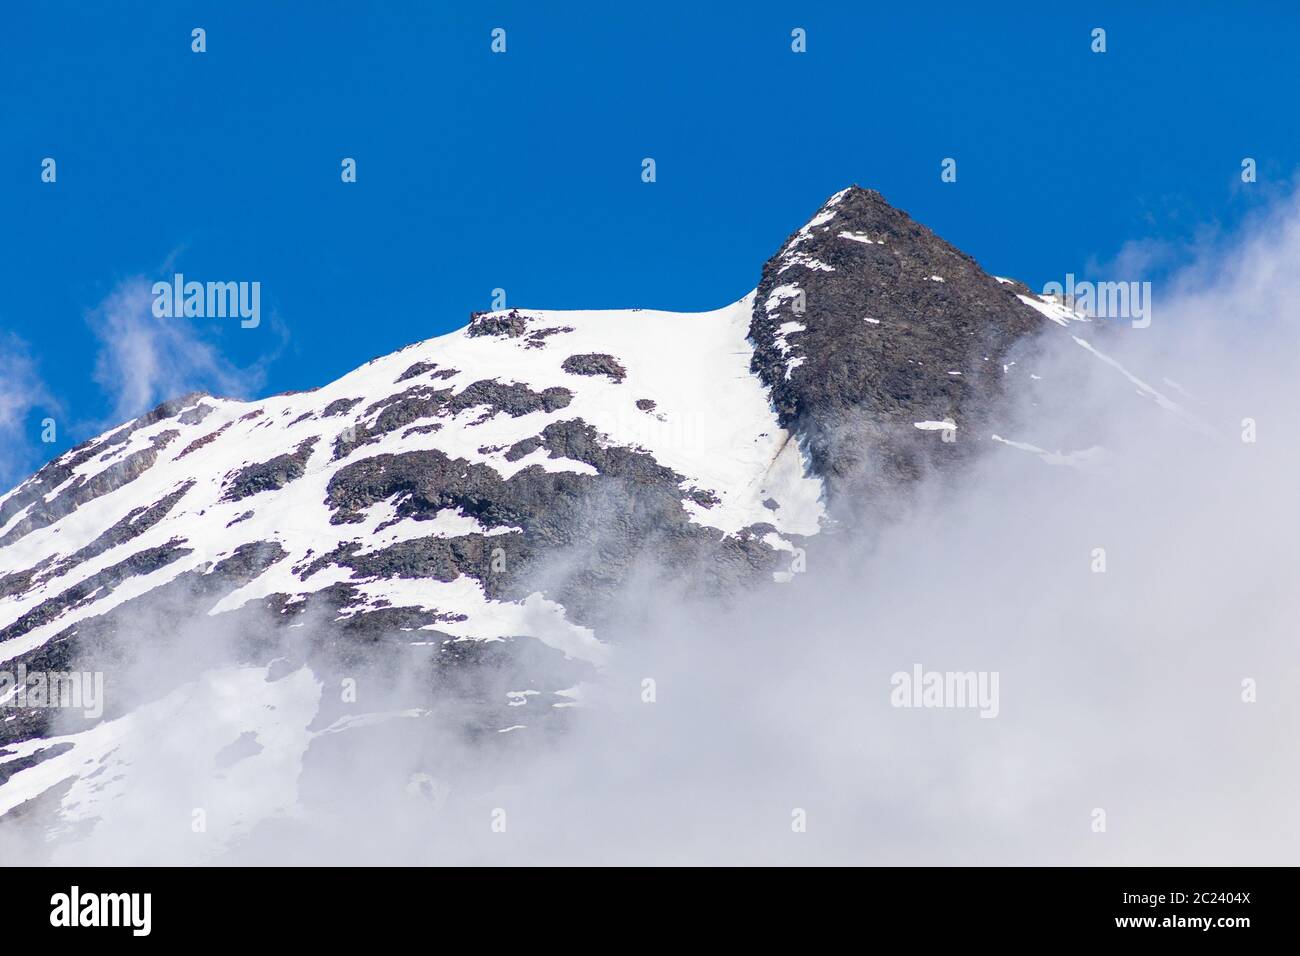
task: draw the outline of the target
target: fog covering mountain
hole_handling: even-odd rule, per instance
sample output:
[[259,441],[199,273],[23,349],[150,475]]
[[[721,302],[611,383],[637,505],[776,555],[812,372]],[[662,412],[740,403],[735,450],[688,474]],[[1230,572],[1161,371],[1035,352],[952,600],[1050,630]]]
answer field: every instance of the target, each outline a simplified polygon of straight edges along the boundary
[[[1284,481],[1293,444],[1239,441],[1240,419],[1286,407],[1293,384],[1277,357],[1295,330],[1261,289],[1290,279],[1259,264],[1294,241],[1294,216],[1282,213],[1196,287],[1178,290],[1179,342],[1078,313],[980,265],[868,189],[836,193],[762,265],[755,291],[712,312],[508,310],[475,314],[467,327],[371,361],[323,388],[247,402],[188,394],[69,451],[0,498],[0,669],[103,674],[102,710],[16,706],[16,686],[0,719],[0,851],[29,862],[1255,862],[1294,850],[1294,775],[1273,750],[1296,726],[1291,694],[1274,684],[1246,705],[1241,681],[1291,681],[1297,675],[1275,550],[1277,529],[1296,510]],[[1000,674],[999,716],[891,707],[891,674],[914,667]],[[1227,311],[1259,318],[1253,343],[1230,356],[1202,333]],[[1250,381],[1249,405],[1223,390]]]

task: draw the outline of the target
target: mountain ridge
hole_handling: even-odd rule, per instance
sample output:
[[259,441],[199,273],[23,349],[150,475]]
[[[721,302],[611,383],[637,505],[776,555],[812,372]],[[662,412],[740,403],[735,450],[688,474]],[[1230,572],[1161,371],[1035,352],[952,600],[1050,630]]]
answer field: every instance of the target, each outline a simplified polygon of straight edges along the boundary
[[[138,687],[154,653],[188,654],[192,680],[237,661],[326,688],[377,662],[407,676],[412,709],[451,700],[468,733],[512,736],[563,722],[575,688],[595,678],[618,644],[619,595],[648,576],[659,586],[725,602],[748,588],[789,585],[811,541],[837,520],[837,501],[868,495],[882,500],[934,470],[952,470],[987,446],[1008,389],[1040,387],[1014,361],[1045,329],[1088,330],[1096,323],[998,277],[869,190],[851,187],[830,197],[764,264],[756,290],[725,307],[701,313],[512,309],[474,314],[463,328],[379,357],[321,387],[242,402],[192,392],[73,448],[0,497],[0,668],[104,671],[106,711],[94,721],[51,709],[16,710],[0,724],[0,816],[66,786],[99,794],[85,775],[108,757],[100,730],[171,699],[172,683]],[[304,706],[316,734],[347,715],[321,694]],[[66,823],[90,820],[90,810],[65,792],[43,811]],[[228,636],[225,659],[204,648],[216,629]],[[315,736],[293,738],[308,750]]]

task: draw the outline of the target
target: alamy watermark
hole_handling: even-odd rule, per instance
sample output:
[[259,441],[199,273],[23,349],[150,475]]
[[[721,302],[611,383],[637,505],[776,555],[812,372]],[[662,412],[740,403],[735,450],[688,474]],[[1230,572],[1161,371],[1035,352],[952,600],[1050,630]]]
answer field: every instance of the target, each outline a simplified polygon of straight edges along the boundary
[[25,664],[20,663],[15,671],[0,670],[0,708],[55,708],[82,709],[85,717],[95,720],[103,715],[103,672],[62,672],[28,671]]
[[208,282],[186,281],[182,273],[176,273],[170,282],[160,281],[152,285],[154,300],[152,309],[155,317],[217,318],[240,317],[242,328],[256,328],[260,323],[260,281]]
[[1076,282],[1074,273],[1067,273],[1065,283],[1049,282],[1044,285],[1042,294],[1055,299],[1070,309],[1093,318],[1120,320],[1130,320],[1133,328],[1148,328],[1151,323],[1151,283],[1147,281],[1128,281]]
[[152,894],[148,892],[112,893],[82,892],[79,886],[72,885],[69,892],[53,894],[50,899],[51,910],[49,920],[52,927],[117,927],[130,928],[134,937],[148,936],[151,931],[151,914]]
[[999,672],[974,671],[960,672],[925,671],[920,663],[912,665],[912,670],[895,672],[891,677],[890,704],[897,708],[978,709],[981,718],[996,718],[999,713]]

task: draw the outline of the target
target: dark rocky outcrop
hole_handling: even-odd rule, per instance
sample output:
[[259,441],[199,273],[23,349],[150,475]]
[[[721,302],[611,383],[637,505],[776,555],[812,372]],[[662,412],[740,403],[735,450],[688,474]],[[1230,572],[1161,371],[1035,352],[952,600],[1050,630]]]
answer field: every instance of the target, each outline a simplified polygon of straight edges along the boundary
[[91,599],[113,591],[121,583],[133,577],[147,574],[190,553],[192,549],[184,548],[182,539],[173,539],[166,544],[138,552],[68,588],[55,596],[42,601],[7,627],[0,628],[0,642],[22,635],[57,618],[69,609],[82,605]]
[[409,367],[396,379],[395,384],[423,375],[437,368],[437,363],[421,362],[417,362]]
[[346,398],[338,399],[328,404],[321,413],[322,417],[332,417],[342,415],[348,413],[352,408],[361,403],[363,399],[359,397],[357,398]]
[[373,422],[362,424],[346,430],[335,439],[333,456],[335,460],[345,457],[358,447],[376,441],[384,435],[422,419],[454,415],[472,408],[483,408],[483,413],[473,424],[481,423],[502,412],[516,418],[538,410],[550,412],[567,407],[574,397],[570,390],[556,386],[537,392],[520,383],[501,383],[493,378],[473,382],[457,393],[450,388],[436,389],[427,385],[417,385],[373,403],[364,410],[366,416],[380,412]]
[[4,784],[11,777],[18,772],[40,764],[49,759],[71,750],[73,746],[71,743],[63,742],[44,747],[40,747],[27,756],[9,760],[2,759],[7,755],[6,751],[0,750],[0,775],[0,785]]
[[[1042,317],[1014,296],[1024,288],[998,282],[970,257],[886,202],[878,192],[854,187],[822,208],[831,218],[797,231],[765,265],[755,301],[750,336],[756,349],[751,368],[767,386],[782,424],[795,432],[833,496],[854,492],[877,492],[912,482],[930,467],[968,457],[1002,391],[1002,361],[1010,350],[1042,327]],[[938,433],[916,430],[914,422],[948,420],[957,424],[956,441],[944,443]]]
[[[46,503],[39,494],[29,499],[30,509],[0,540],[0,547],[6,547],[34,530],[48,526],[70,514],[78,508],[129,483],[149,469],[157,459],[160,451],[180,434],[174,430],[167,430],[153,437],[149,447],[132,453],[102,470],[89,479],[75,478]],[[47,475],[44,468],[33,480],[32,488],[43,487],[65,470],[60,468]],[[66,467],[66,479],[73,479],[74,464]],[[88,456],[77,455],[70,460],[82,464]],[[104,446],[90,448],[91,455]],[[27,496],[22,492],[14,497]]]
[[0,505],[0,527],[4,526],[20,511],[35,504],[46,496],[72,479],[77,468],[94,457],[125,443],[135,431],[185,412],[201,398],[206,397],[201,393],[191,393],[179,398],[161,403],[149,412],[102,438],[84,442],[55,459],[26,481]]
[[[104,675],[104,712],[99,719],[110,720],[122,715],[127,708],[169,692],[173,684],[165,682],[152,686],[114,687],[122,673],[147,673],[150,659],[180,646],[195,677],[206,666],[230,663],[221,657],[232,649],[188,640],[208,625],[203,615],[193,613],[255,578],[286,555],[275,542],[252,542],[239,547],[214,566],[183,572],[167,583],[110,610],[68,626],[38,648],[16,657],[11,666],[24,665],[28,672],[101,671]],[[154,571],[192,552],[177,540],[136,554],[35,608],[11,627],[0,630],[0,642],[58,618],[63,611],[82,603],[100,587],[110,591],[127,579]],[[0,722],[0,745],[51,734],[58,719],[58,733],[74,732],[96,722],[74,710],[46,708],[13,709],[14,720]],[[234,646],[236,657],[255,661],[264,654],[257,646],[267,638],[265,626],[231,627],[232,635],[246,634],[246,646]]]
[[[682,502],[686,498],[708,508],[718,500],[707,490],[681,488],[684,479],[643,451],[606,442],[590,424],[577,419],[551,423],[537,436],[514,445],[505,455],[513,461],[538,449],[593,466],[596,476],[529,466],[506,479],[487,464],[451,458],[436,449],[367,458],[340,468],[327,488],[327,504],[334,509],[333,523],[344,524],[362,520],[364,510],[377,502],[393,499],[398,517],[428,520],[447,508],[477,519],[485,529],[516,527],[519,533],[402,542],[358,560],[354,555],[359,547],[343,547],[314,566],[312,572],[332,562],[355,569],[359,575],[402,575],[415,566],[442,580],[451,580],[453,569],[480,580],[489,596],[518,599],[548,582],[547,595],[560,602],[575,621],[597,625],[612,606],[611,596],[629,581],[630,572],[648,555],[655,565],[668,568],[697,567],[689,587],[718,596],[764,578],[776,564],[775,552],[757,540],[732,537],[691,522]],[[546,558],[565,548],[567,572],[562,579],[547,578]],[[492,571],[492,549],[503,549],[505,569]]]
[[626,371],[613,355],[601,353],[585,353],[568,357],[561,365],[563,371],[573,374],[589,376],[604,375],[616,383],[622,382],[626,375]]
[[199,424],[216,410],[210,405],[200,402],[192,408],[188,409],[180,414],[177,419],[180,424],[188,425]]
[[57,563],[48,574],[41,574],[40,581],[60,575],[77,565],[136,538],[155,525],[167,515],[195,484],[192,480],[186,482],[148,507],[139,507],[134,509],[90,543]]
[[507,313],[481,312],[473,313],[466,334],[472,337],[487,336],[495,336],[518,337],[524,335],[527,330],[527,318],[514,309]]
[[529,332],[526,338],[526,347],[531,349],[536,348],[543,348],[547,345],[545,339],[558,334],[568,333],[574,331],[572,327],[564,326],[562,327],[552,327],[539,329],[535,329]]
[[227,422],[214,431],[200,437],[193,441],[188,445],[176,456],[176,461],[184,458],[211,443],[229,428],[231,423]]
[[300,477],[305,472],[306,464],[317,441],[314,436],[302,441],[293,452],[280,455],[267,461],[248,466],[227,478],[222,500],[230,502],[239,501],[256,494],[281,488]]

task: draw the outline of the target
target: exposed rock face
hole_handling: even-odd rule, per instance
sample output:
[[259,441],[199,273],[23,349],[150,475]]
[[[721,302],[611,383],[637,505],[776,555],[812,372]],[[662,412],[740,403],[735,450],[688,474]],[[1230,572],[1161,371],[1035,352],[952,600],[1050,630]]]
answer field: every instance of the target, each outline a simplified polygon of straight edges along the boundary
[[[553,387],[537,392],[517,383],[503,384],[494,380],[479,380],[457,393],[453,388],[435,389],[429,386],[414,386],[400,393],[375,402],[366,409],[366,415],[380,412],[373,422],[360,428],[351,428],[335,437],[334,458],[344,458],[359,446],[375,442],[383,436],[420,420],[435,417],[454,416],[468,409],[482,408],[478,424],[501,412],[516,418],[538,410],[550,412],[566,407],[572,399],[572,392],[562,387]],[[431,423],[435,429],[441,423]]]
[[427,373],[437,368],[436,363],[426,362],[417,362],[408,368],[397,378],[396,382],[399,383]]
[[[80,712],[45,708],[12,709],[16,719],[5,723],[0,746],[50,735],[56,728],[63,734],[124,715],[128,702],[139,702],[168,691],[168,685],[150,687],[122,686],[123,675],[147,672],[150,655],[162,655],[182,641],[197,624],[193,611],[195,605],[249,582],[285,556],[276,542],[254,542],[241,546],[218,564],[184,572],[149,592],[146,599],[137,598],[58,630],[49,640],[4,666],[13,670],[20,663],[29,673],[46,672],[99,671],[105,676],[104,713],[98,718],[85,718]],[[135,578],[165,569],[193,552],[175,540],[137,553],[44,602],[19,621],[0,631],[0,641],[20,638],[43,624],[58,627],[68,612],[90,604]],[[199,645],[191,650],[196,672],[206,663],[214,663]],[[258,632],[250,629],[249,651],[255,659]],[[160,629],[156,622],[170,619],[174,625]],[[148,621],[150,626],[143,641],[141,623]]]
[[355,398],[342,398],[332,401],[325,407],[321,413],[322,417],[332,417],[346,414],[363,401],[361,397]]
[[201,422],[210,414],[215,410],[210,405],[200,402],[200,403],[185,411],[178,417],[178,421],[182,424],[197,424]]
[[[734,492],[762,476],[731,483],[713,465],[734,438],[730,421],[701,453],[680,444],[681,429],[700,404],[680,391],[716,392],[711,380],[684,381],[637,350],[622,356],[600,347],[551,355],[540,344],[560,337],[599,347],[611,323],[600,316],[558,324],[542,313],[480,316],[456,341],[376,360],[333,386],[246,404],[199,395],[163,405],[133,423],[67,453],[0,501],[5,543],[36,541],[27,551],[0,550],[0,599],[12,600],[0,618],[0,651],[27,670],[104,666],[110,682],[140,655],[209,642],[208,631],[237,631],[240,658],[255,663],[285,657],[330,681],[363,664],[420,675],[429,694],[496,689],[492,700],[471,697],[461,709],[467,733],[504,726],[538,693],[544,699],[587,678],[607,647],[590,629],[604,629],[619,592],[637,567],[692,568],[686,587],[719,596],[767,579],[784,559],[777,546],[816,532],[817,481],[796,474],[773,484],[795,517],[779,528]],[[760,388],[743,382],[748,299],[714,316],[664,315],[663,319],[706,334],[700,346],[735,367],[717,372],[749,403],[746,444],[769,448],[746,466],[762,470],[785,447]],[[52,712],[35,710],[0,724],[0,748],[50,735]],[[597,389],[616,385],[638,368],[649,399],[612,406]],[[61,525],[62,519],[91,503],[105,519],[91,534]],[[652,313],[622,314],[616,319],[638,334],[655,336]],[[566,713],[537,705],[529,725],[542,727]],[[14,768],[35,767],[35,750],[13,750]],[[148,701],[169,687],[133,687],[130,698]],[[430,647],[417,666],[406,660],[411,646]],[[542,642],[532,633],[537,615],[550,620]],[[195,678],[209,657],[195,654],[190,671]],[[316,623],[302,636],[291,630],[307,618]],[[622,437],[628,418],[648,422]],[[415,599],[399,583],[420,583]],[[494,676],[466,673],[489,666]]]
[[543,348],[547,345],[546,340],[552,336],[574,331],[573,327],[562,326],[557,327],[552,327],[535,329],[529,332],[526,338],[528,348]]
[[[88,479],[81,476],[73,477],[71,469],[86,462],[98,451],[120,447],[141,424],[134,423],[107,439],[72,455],[68,465],[49,471],[44,469],[18,490],[0,509],[0,527],[8,517],[27,507],[27,514],[0,537],[0,548],[13,543],[35,530],[46,527],[69,515],[78,508],[129,483],[150,467],[157,460],[158,452],[176,438],[179,433],[173,430],[164,431],[152,437],[149,447],[126,455]],[[114,451],[105,451],[99,460],[104,461],[114,456]]]
[[56,619],[69,609],[82,604],[104,591],[110,592],[124,581],[139,574],[146,574],[188,553],[174,540],[162,546],[135,553],[116,564],[91,576],[54,597],[45,600],[11,624],[0,630],[0,642],[22,636],[35,628]]
[[[1042,316],[1016,297],[1026,288],[988,276],[973,259],[890,205],[875,191],[854,187],[832,198],[807,225],[795,232],[765,266],[755,302],[751,335],[756,347],[752,367],[769,388],[781,421],[804,441],[817,472],[827,479],[832,495],[851,491],[863,483],[877,489],[916,479],[928,465],[968,454],[996,405],[1002,389],[1003,362],[1010,349],[1043,326]],[[945,442],[915,425],[948,420],[957,425],[957,441]]]
[[505,314],[493,313],[475,313],[467,330],[469,336],[499,336],[516,337],[524,335],[527,330],[526,318],[515,309]]
[[234,502],[270,490],[278,490],[304,474],[307,461],[318,439],[315,435],[303,440],[293,452],[276,456],[268,461],[244,467],[228,479],[222,501]]
[[[363,576],[382,574],[453,581],[461,573],[477,579],[489,597],[521,599],[545,560],[558,548],[565,549],[573,571],[569,581],[558,583],[554,596],[577,620],[594,624],[648,540],[654,542],[668,567],[697,562],[702,570],[693,587],[720,593],[772,570],[777,555],[758,542],[723,536],[691,523],[683,500],[709,507],[716,501],[699,489],[680,490],[684,479],[642,451],[602,443],[595,429],[579,419],[549,424],[539,436],[519,442],[505,456],[513,461],[544,448],[552,459],[567,459],[592,465],[595,475],[552,472],[533,464],[504,480],[495,469],[434,450],[368,458],[339,470],[329,484],[327,502],[335,511],[330,523],[345,524],[364,521],[364,512],[378,502],[397,499],[395,518],[429,522],[446,510],[472,517],[485,529],[507,529],[512,532],[489,537],[479,534],[404,542],[361,559],[352,557],[357,548],[345,548],[317,560],[352,568]],[[591,526],[595,498],[604,512],[617,516],[618,533],[613,536]],[[502,568],[492,570],[492,550],[500,549]]]
[[86,561],[136,538],[165,518],[193,486],[193,481],[186,482],[149,506],[136,508],[90,543],[59,562],[44,578],[57,576]]
[[614,382],[621,382],[626,376],[626,372],[614,356],[606,354],[590,353],[568,357],[561,366],[563,370],[572,374],[585,375],[604,375]]
[[183,449],[178,458],[183,458],[202,448],[206,445],[217,439],[233,423],[227,422],[214,431],[195,439]]

